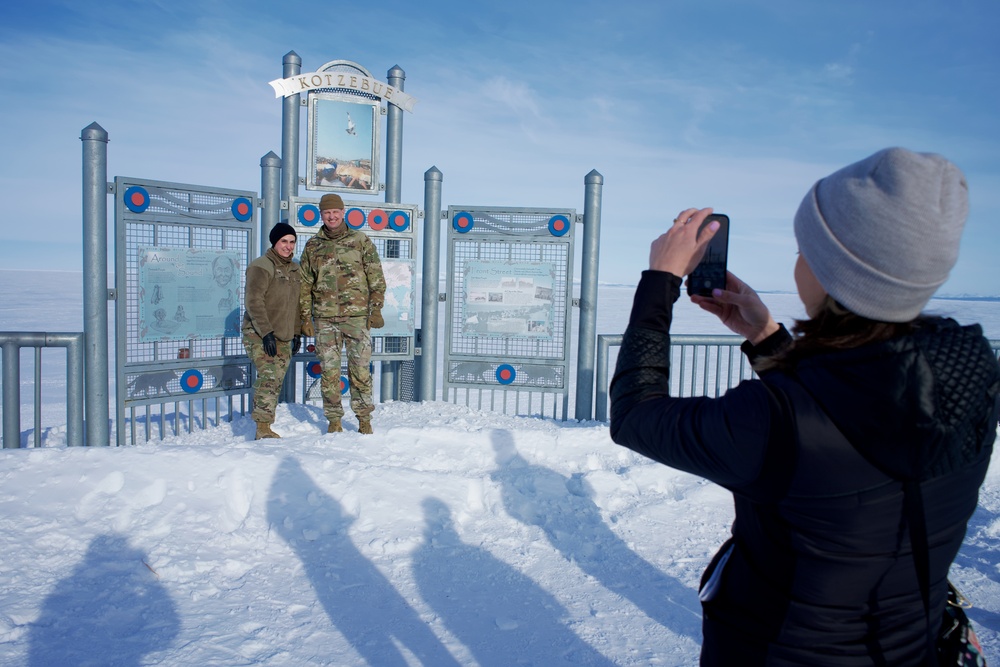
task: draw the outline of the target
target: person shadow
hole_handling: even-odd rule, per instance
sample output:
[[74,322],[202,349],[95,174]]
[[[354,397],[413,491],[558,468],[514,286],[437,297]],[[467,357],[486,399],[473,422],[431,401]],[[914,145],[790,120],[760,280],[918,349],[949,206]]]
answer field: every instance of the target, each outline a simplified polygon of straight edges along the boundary
[[498,466],[491,479],[500,483],[504,507],[509,515],[527,525],[540,527],[549,541],[562,555],[613,593],[626,598],[653,620],[677,634],[686,636],[701,644],[701,610],[697,592],[664,573],[634,552],[602,519],[599,508],[592,499],[593,491],[579,473],[568,477],[545,467],[531,464],[518,453],[509,431],[493,430],[492,441]]
[[391,583],[355,546],[348,533],[354,518],[345,513],[340,503],[317,486],[294,457],[285,457],[274,475],[269,493],[267,517],[272,527],[292,548],[301,561],[318,598],[330,620],[369,665],[406,667],[409,663],[398,646],[403,646],[427,667],[457,667],[458,663],[428,626]]
[[428,497],[422,502],[425,524],[424,539],[413,559],[414,578],[421,595],[441,618],[448,630],[468,648],[480,667],[506,667],[512,665],[610,665],[614,664],[566,626],[567,612],[555,598],[518,570],[496,558],[488,550],[463,543],[455,529],[448,506],[438,498]]
[[103,533],[92,540],[83,559],[68,576],[59,581],[43,602],[38,619],[29,625],[28,667],[48,667],[55,665],[111,664],[128,667],[145,664],[145,656],[168,649],[179,634],[180,624],[175,605],[166,589],[157,581],[157,576],[146,563],[148,558],[144,553],[130,546],[124,536]]

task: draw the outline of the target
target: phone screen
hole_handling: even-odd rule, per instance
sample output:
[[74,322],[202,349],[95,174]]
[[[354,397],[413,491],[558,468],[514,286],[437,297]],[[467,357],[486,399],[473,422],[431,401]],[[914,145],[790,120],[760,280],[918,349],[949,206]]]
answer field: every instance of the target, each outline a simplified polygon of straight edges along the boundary
[[701,227],[702,231],[713,220],[719,221],[720,228],[711,240],[701,261],[688,277],[687,282],[687,290],[689,295],[696,295],[711,296],[712,289],[725,289],[726,281],[729,238],[729,219],[727,215],[721,214],[711,214],[703,221]]

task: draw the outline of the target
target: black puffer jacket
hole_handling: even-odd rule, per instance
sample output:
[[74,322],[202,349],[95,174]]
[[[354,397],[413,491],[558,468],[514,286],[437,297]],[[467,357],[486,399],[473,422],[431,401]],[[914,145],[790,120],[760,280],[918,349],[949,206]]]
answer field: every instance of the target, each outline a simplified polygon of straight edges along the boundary
[[[794,376],[777,370],[741,384],[718,399],[669,397],[669,327],[681,280],[668,273],[646,271],[639,285],[611,389],[611,435],[614,441],[659,462],[710,479],[735,493],[733,536],[712,562],[702,585],[722,560],[712,598],[704,602],[702,665],[769,665],[852,666],[925,664],[928,629],[903,504],[903,480],[919,481],[928,531],[931,619],[941,619],[949,566],[956,555],[975,507],[996,436],[1000,368],[978,326],[962,327],[950,319],[931,319],[913,335],[848,351],[818,355],[800,363]],[[755,348],[743,346],[751,357],[788,342],[784,329]]]

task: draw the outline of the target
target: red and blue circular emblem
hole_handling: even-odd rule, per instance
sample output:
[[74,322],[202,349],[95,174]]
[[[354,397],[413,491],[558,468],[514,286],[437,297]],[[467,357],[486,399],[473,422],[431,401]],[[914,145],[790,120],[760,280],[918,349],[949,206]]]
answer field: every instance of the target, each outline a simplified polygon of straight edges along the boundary
[[340,387],[341,387],[340,391],[342,395],[348,394],[350,387],[349,380],[347,376],[341,375],[340,378]]
[[307,226],[314,226],[321,221],[321,217],[320,212],[317,206],[312,204],[307,204],[299,207],[297,214],[297,218],[300,224]]
[[368,215],[368,223],[370,228],[376,231],[382,231],[388,226],[389,220],[387,213],[381,209],[372,209]]
[[363,209],[357,208],[351,208],[346,211],[344,219],[351,228],[356,229],[363,227],[366,221],[366,215]]
[[466,233],[472,230],[474,226],[474,218],[470,213],[462,211],[455,215],[452,221],[453,227],[458,233]]
[[182,374],[180,378],[180,386],[184,392],[193,394],[198,392],[202,387],[204,383],[204,377],[200,371],[193,369],[189,369]]
[[253,203],[247,197],[238,197],[232,202],[231,209],[233,215],[239,222],[245,222],[251,219],[253,214]]
[[322,367],[320,362],[315,361],[306,365],[306,371],[309,376],[315,379],[321,377],[322,373]]
[[570,222],[567,216],[563,215],[556,215],[551,217],[548,224],[549,231],[553,236],[560,237],[569,232],[570,228]]
[[516,378],[516,370],[511,364],[502,364],[497,367],[495,375],[498,382],[503,385],[509,385],[513,383]]
[[142,213],[150,206],[150,197],[148,191],[144,188],[140,186],[133,186],[126,189],[124,196],[124,202],[127,208],[134,213]]
[[389,216],[389,227],[395,231],[401,232],[406,230],[410,223],[410,219],[409,214],[405,211],[396,210],[390,213]]

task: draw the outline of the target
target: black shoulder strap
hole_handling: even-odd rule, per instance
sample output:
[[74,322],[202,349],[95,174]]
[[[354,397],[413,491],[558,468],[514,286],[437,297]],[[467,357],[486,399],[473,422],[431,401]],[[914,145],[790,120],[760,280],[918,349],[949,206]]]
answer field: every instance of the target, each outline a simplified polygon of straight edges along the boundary
[[921,490],[919,482],[910,480],[904,482],[904,511],[910,531],[911,543],[917,576],[925,612],[928,662],[932,665],[937,665],[936,644],[935,646],[936,633],[931,625],[930,604],[929,543]]

